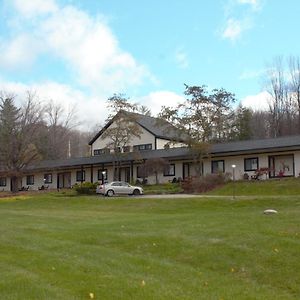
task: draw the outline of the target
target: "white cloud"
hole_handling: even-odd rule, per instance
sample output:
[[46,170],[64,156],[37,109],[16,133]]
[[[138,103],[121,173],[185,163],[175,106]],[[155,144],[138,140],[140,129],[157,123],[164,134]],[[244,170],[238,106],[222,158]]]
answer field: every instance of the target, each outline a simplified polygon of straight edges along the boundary
[[265,69],[261,69],[259,70],[251,70],[253,71],[249,70],[243,71],[241,75],[239,77],[240,80],[244,80],[253,79],[260,77],[267,72],[266,71]]
[[34,39],[28,34],[22,33],[10,41],[5,43],[2,41],[0,48],[0,66],[7,69],[12,69],[28,67],[32,65],[36,58],[37,53],[40,51],[40,45],[38,41]]
[[268,110],[269,106],[270,96],[268,92],[266,91],[264,91],[256,95],[252,95],[248,96],[241,100],[241,104],[246,107],[251,108],[254,110]]
[[251,25],[248,19],[239,20],[231,18],[229,19],[228,19],[225,27],[223,31],[222,32],[222,37],[225,39],[229,39],[232,41],[234,41],[240,37],[243,32],[251,28]]
[[16,10],[23,16],[27,18],[30,18],[38,15],[56,12],[58,8],[54,0],[32,0],[28,1],[20,0],[13,0],[12,2]]
[[145,105],[149,108],[150,108],[153,115],[157,115],[160,111],[162,106],[169,106],[173,107],[180,103],[184,102],[185,98],[173,92],[169,91],[156,91],[158,92],[153,92],[148,95],[139,98],[138,101],[139,102]]
[[[95,92],[122,92],[131,86],[135,86],[143,83],[146,78],[152,81],[153,77],[145,66],[137,62],[131,54],[121,49],[117,39],[102,18],[98,17],[93,17],[71,5],[59,7],[57,3],[53,0],[40,0],[28,1],[14,0],[14,5],[17,9],[15,18],[19,18],[19,26],[14,26],[18,29],[11,40],[2,40],[2,46],[0,50],[0,65],[11,68],[24,67],[34,63],[41,54],[54,57],[60,62],[61,66],[67,66],[72,73],[74,79],[81,85],[89,88]],[[24,37],[28,38],[26,25],[31,26],[30,39],[26,40]],[[36,17],[35,22],[27,21],[27,16]],[[37,18],[42,15],[44,18]],[[21,23],[24,28],[22,31]]]
[[188,57],[187,59],[187,54],[185,53],[183,49],[177,49],[175,53],[175,60],[179,68],[184,69],[188,68],[189,64]]
[[255,10],[259,9],[260,7],[261,9],[261,1],[259,0],[238,0],[236,1],[240,4],[245,4],[249,5]]
[[256,14],[262,9],[262,0],[228,0],[225,5],[224,8],[225,25],[221,31],[221,35],[223,39],[228,39],[232,41],[235,41],[242,36],[243,33],[251,29],[255,26],[255,22],[254,22]]

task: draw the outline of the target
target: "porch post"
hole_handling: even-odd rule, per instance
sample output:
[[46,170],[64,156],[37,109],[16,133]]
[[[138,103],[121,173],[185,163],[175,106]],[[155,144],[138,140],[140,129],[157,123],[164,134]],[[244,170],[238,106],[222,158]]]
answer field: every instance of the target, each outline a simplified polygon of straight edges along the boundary
[[93,165],[91,163],[91,183],[93,183]]
[[133,174],[133,160],[131,160],[130,163],[130,178],[131,176],[130,181],[133,182],[134,181]]

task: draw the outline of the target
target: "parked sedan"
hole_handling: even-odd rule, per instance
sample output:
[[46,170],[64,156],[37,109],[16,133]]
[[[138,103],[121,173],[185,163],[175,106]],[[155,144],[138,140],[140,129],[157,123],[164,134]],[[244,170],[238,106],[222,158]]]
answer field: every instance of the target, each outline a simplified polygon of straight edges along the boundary
[[139,195],[143,194],[143,189],[140,187],[131,185],[126,182],[120,181],[113,181],[115,182],[108,183],[102,184],[104,185],[99,185],[96,190],[96,193],[105,195],[110,197],[116,194],[135,195]]

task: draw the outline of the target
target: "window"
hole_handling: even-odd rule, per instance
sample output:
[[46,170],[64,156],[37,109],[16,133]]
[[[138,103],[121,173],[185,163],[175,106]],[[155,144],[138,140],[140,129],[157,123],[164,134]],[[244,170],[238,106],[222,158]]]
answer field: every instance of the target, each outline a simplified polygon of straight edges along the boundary
[[110,149],[108,148],[104,148],[100,149],[96,149],[94,150],[94,154],[95,156],[103,154],[108,154],[110,153]]
[[[104,175],[104,178],[103,179],[106,180],[108,179],[108,174],[107,169],[98,169],[98,180],[101,181],[102,181],[102,177],[102,175]],[[106,173],[104,174],[101,173],[104,172]]]
[[138,145],[134,145],[133,148],[134,151],[141,151],[148,150],[152,150],[152,144],[142,144]]
[[212,173],[216,173],[223,172],[225,171],[225,167],[224,160],[215,160],[217,161],[212,161]]
[[3,186],[1,187],[6,186],[6,177],[0,177],[0,186]]
[[47,173],[49,174],[44,174],[44,183],[49,183],[47,184],[52,183],[52,173]]
[[256,157],[254,158],[248,158],[244,159],[244,170],[247,171],[254,171],[258,169],[259,168],[258,165],[258,158]]
[[85,181],[85,172],[84,170],[82,171],[77,171],[76,174],[76,181],[80,182]]
[[29,185],[34,185],[34,175],[27,175],[26,180],[26,184]]
[[175,176],[175,164],[171,164],[167,166],[164,171],[164,176]]

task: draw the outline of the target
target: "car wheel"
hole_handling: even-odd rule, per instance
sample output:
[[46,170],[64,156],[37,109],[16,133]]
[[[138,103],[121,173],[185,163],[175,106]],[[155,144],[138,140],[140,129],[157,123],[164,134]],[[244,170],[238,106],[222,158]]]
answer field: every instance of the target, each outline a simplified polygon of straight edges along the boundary
[[109,198],[110,197],[114,196],[114,191],[112,190],[108,190],[106,194]]
[[133,195],[140,195],[140,190],[136,189],[133,191]]

